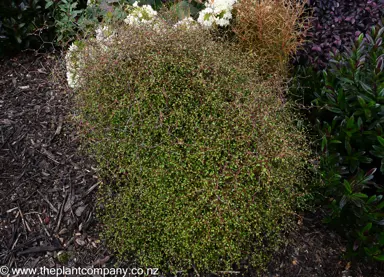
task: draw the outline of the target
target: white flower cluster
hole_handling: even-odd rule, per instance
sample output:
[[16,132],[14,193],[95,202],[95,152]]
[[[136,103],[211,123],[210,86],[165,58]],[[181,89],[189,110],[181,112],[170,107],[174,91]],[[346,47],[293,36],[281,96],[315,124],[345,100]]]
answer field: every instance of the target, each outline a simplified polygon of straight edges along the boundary
[[201,24],[206,27],[210,27],[215,24],[219,26],[228,26],[232,17],[232,12],[233,6],[237,0],[210,0],[205,3],[206,8],[200,12],[197,21]]
[[[222,26],[228,26],[232,17],[232,9],[237,0],[209,0],[205,3],[206,8],[200,12],[198,17],[197,22],[191,17],[184,18],[175,24],[173,28],[181,28],[187,30],[194,28],[198,28],[199,22],[203,27]],[[137,1],[128,9],[129,14],[124,20],[125,23],[132,26],[138,26],[144,24],[150,24],[156,31],[161,32],[167,28],[163,28],[165,23],[157,17],[157,12],[149,5],[139,6]],[[79,41],[71,45],[65,57],[67,70],[67,77],[68,85],[72,88],[79,88],[81,81],[81,73],[84,63],[82,56],[83,47],[79,47]],[[96,30],[96,41],[101,48],[106,51],[115,43],[120,43],[115,32],[111,27],[103,25],[105,26],[99,26]],[[88,5],[96,5],[99,0],[88,0]]]
[[111,44],[116,36],[115,30],[114,32],[111,28],[111,27],[104,25],[106,26],[99,26],[96,30],[96,39],[102,46],[106,47]]
[[129,25],[133,25],[137,26],[141,24],[151,23],[156,19],[157,13],[150,5],[144,5],[140,7],[138,6],[138,2],[136,1],[132,6],[134,7],[133,8],[128,16],[124,20],[125,23]]
[[191,17],[187,17],[177,22],[174,26],[174,28],[180,28],[188,30],[191,28],[197,28],[198,23]]
[[87,6],[94,6],[98,4],[97,1],[98,0],[87,0]]
[[83,60],[81,56],[80,50],[81,50],[79,46],[77,44],[73,43],[69,48],[67,53],[66,54],[65,58],[66,62],[66,67],[67,71],[66,74],[67,80],[69,87],[73,88],[77,88],[80,84],[81,80],[80,79],[80,75],[79,73],[81,69],[83,64]]

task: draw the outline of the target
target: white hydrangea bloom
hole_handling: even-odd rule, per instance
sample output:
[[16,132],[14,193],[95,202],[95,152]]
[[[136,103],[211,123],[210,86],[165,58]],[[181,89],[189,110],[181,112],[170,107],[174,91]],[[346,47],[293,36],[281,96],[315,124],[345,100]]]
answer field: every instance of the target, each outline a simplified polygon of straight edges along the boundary
[[210,0],[205,3],[206,8],[200,12],[198,19],[199,23],[206,27],[210,27],[215,24],[219,26],[228,26],[232,17],[232,12],[233,6],[237,0]]
[[68,86],[71,88],[76,88],[79,82],[79,75],[78,73],[79,65],[77,57],[79,51],[79,47],[76,44],[72,43],[72,44],[69,48],[67,54],[65,55],[65,59],[67,70],[67,78]]
[[207,8],[201,11],[200,10],[199,16],[197,20],[199,23],[205,27],[213,27],[211,26],[215,23],[216,19],[213,13],[213,9],[209,7],[207,7]]
[[137,25],[151,23],[155,20],[157,16],[157,12],[155,10],[154,11],[150,5],[144,5],[140,7],[139,8],[138,3],[137,1],[132,5],[133,9],[132,8],[129,14],[124,21],[126,24],[130,25],[139,26]]
[[233,6],[236,2],[236,0],[210,0],[208,3],[209,6],[213,8],[215,14],[217,15],[224,11],[232,11]]
[[97,5],[97,0],[88,0],[87,2],[87,6],[93,6]]
[[195,28],[197,27],[197,23],[192,17],[188,17],[178,22],[174,25],[174,28],[182,28],[186,29]]
[[79,46],[74,43],[69,47],[65,57],[66,62],[66,66],[67,72],[66,71],[67,80],[69,87],[74,88],[80,87],[79,86],[81,82],[80,73],[81,69],[83,66],[84,62],[81,56],[81,50]]
[[116,36],[116,33],[108,26],[99,26],[96,30],[96,40],[101,44],[104,46],[111,44]]

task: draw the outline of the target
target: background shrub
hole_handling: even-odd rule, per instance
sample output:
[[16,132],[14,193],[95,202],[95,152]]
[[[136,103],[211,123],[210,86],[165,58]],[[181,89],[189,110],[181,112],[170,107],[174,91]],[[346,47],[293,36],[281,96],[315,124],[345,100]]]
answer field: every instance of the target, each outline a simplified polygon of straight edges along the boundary
[[89,53],[85,53],[84,86],[78,90],[80,118],[92,150],[99,163],[104,181],[100,200],[104,204],[101,213],[105,228],[105,237],[110,246],[124,258],[133,257],[144,266],[157,266],[167,270],[176,270],[194,267],[198,270],[226,269],[243,259],[260,269],[282,240],[282,232],[289,227],[296,199],[301,193],[305,180],[305,161],[308,155],[304,135],[295,125],[295,116],[281,98],[282,84],[276,81],[263,81],[255,70],[255,64],[229,44],[216,42],[204,31],[196,28],[187,31],[166,27],[155,32],[152,28],[121,28],[115,45],[108,50],[88,44]]
[[269,72],[273,72],[280,68],[280,74],[285,74],[289,60],[303,42],[308,19],[305,14],[305,4],[298,1],[286,0],[281,1],[267,0],[256,1],[254,0],[239,0],[235,6],[234,13],[235,18],[232,29],[236,35],[239,46],[243,49],[253,52],[260,58],[264,59],[263,63],[268,67],[264,68]]
[[329,216],[326,221],[339,228],[350,240],[350,255],[362,254],[378,260],[384,260],[384,210],[383,192],[384,154],[384,136],[383,132],[384,116],[384,48],[382,44],[384,36],[384,27],[374,27],[365,36],[361,34],[352,47],[343,53],[333,56],[327,69],[322,72],[322,88],[319,92],[314,86],[316,100],[314,102],[317,109],[317,123],[321,136],[321,156],[320,171],[325,187],[325,195],[330,199]]
[[354,41],[361,33],[365,33],[371,27],[379,23],[384,14],[384,1],[380,0],[309,0],[308,6],[312,15],[311,26],[307,35],[307,42],[303,50],[299,51],[296,61],[297,64],[313,66],[316,70],[323,69],[327,66],[331,53],[335,53],[339,51],[344,51],[344,47],[350,47]]
[[29,48],[38,48],[42,45],[43,41],[52,41],[54,33],[52,29],[53,23],[53,19],[48,9],[45,9],[45,1],[39,0],[4,0],[0,2],[0,56],[4,55],[6,52],[19,50]]

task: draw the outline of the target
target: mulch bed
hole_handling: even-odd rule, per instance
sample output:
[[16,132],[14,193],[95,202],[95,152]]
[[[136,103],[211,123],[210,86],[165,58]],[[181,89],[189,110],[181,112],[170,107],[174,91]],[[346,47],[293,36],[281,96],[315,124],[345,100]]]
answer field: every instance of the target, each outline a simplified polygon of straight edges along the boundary
[[[70,119],[71,95],[65,86],[53,81],[52,70],[62,72],[55,56],[47,54],[37,56],[34,52],[22,54],[14,58],[2,60],[0,66],[0,266],[5,264],[11,267],[29,267],[54,266],[61,263],[72,266],[89,266],[109,256],[99,240],[97,227],[95,223],[95,193],[99,184],[92,162],[81,151],[79,141]],[[60,80],[60,73],[57,77]]]
[[[11,267],[59,267],[64,265],[68,267],[111,266],[114,258],[106,249],[99,237],[100,225],[95,217],[96,201],[96,193],[99,183],[96,166],[82,149],[71,117],[72,109],[72,94],[65,84],[63,65],[57,62],[57,54],[38,54],[29,52],[0,61],[0,265],[7,265]],[[350,263],[342,259],[345,248],[345,241],[324,226],[318,216],[307,214],[298,221],[298,230],[290,233],[288,242],[274,258],[270,264],[267,276],[337,276],[341,277],[354,276],[384,276],[383,266],[378,264]],[[57,72],[56,80],[52,75],[52,71]],[[246,275],[258,276],[249,271]]]

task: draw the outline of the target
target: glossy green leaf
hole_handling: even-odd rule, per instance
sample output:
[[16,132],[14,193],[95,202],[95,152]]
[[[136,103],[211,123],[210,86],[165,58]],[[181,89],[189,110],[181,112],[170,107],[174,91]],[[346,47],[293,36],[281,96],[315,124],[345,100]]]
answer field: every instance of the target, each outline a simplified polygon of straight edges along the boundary
[[368,231],[371,230],[372,226],[372,223],[371,222],[369,223],[363,228],[362,232],[363,234]]
[[384,138],[380,136],[377,137],[377,138],[380,144],[384,147]]
[[347,180],[343,180],[345,181],[343,183],[346,190],[349,194],[352,194],[352,188],[350,184]]
[[368,195],[361,193],[354,193],[353,196],[364,199],[367,199],[368,197]]
[[384,261],[384,254],[376,256],[373,256],[374,259],[380,261]]

